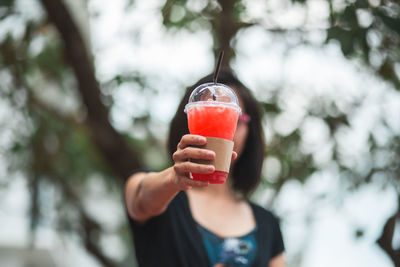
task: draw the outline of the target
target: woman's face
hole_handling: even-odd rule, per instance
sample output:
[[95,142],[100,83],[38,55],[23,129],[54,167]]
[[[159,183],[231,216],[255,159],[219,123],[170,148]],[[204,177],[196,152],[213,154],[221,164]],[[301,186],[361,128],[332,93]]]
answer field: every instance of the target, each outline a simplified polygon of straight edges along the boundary
[[[239,118],[236,131],[234,137],[233,142],[234,140],[234,146],[233,150],[238,154],[238,158],[239,158],[244,148],[248,134],[248,125],[246,120],[243,120],[243,116],[245,118],[246,115],[242,116],[239,116]],[[246,114],[246,110],[245,109],[242,101],[240,97],[238,97],[239,105],[242,111],[242,114]]]

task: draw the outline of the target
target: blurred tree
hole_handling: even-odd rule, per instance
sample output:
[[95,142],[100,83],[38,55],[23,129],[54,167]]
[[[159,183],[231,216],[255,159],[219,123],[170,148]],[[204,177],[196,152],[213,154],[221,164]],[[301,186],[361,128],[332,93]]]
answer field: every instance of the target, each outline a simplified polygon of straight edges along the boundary
[[[400,91],[400,2],[392,0],[380,1],[357,0],[353,1],[341,1],[325,0],[329,6],[329,15],[326,28],[326,42],[337,41],[346,57],[353,59],[359,59],[375,73],[392,84],[396,90]],[[238,32],[244,29],[255,26],[262,27],[267,31],[280,36],[284,36],[294,32],[300,34],[299,43],[309,42],[306,37],[308,31],[306,25],[293,29],[285,29],[267,16],[273,13],[273,5],[264,4],[265,18],[252,18],[247,11],[248,1],[242,0],[224,1],[220,0],[208,1],[202,1],[204,7],[200,8],[190,5],[191,0],[167,0],[162,10],[164,25],[168,28],[173,28],[194,30],[201,25],[210,30],[214,41],[214,51],[221,49],[225,50],[225,64],[229,65],[235,55],[235,44]],[[398,132],[392,131],[390,143],[383,146],[378,145],[371,131],[370,146],[369,150],[372,156],[383,152],[392,156],[381,166],[370,166],[367,172],[348,167],[347,158],[340,156],[340,148],[335,137],[338,131],[350,126],[349,117],[357,108],[355,104],[351,112],[329,112],[329,107],[319,107],[320,103],[316,101],[313,106],[309,106],[309,115],[321,118],[329,129],[332,140],[335,144],[333,148],[333,159],[340,169],[340,175],[349,179],[354,187],[371,182],[376,174],[384,177],[387,185],[394,187],[400,198],[400,152],[398,146],[400,139]],[[267,151],[269,156],[279,159],[282,167],[280,178],[274,183],[268,185],[274,187],[277,193],[288,179],[296,179],[303,182],[321,168],[313,161],[312,154],[302,152],[300,148],[301,132],[295,129],[290,135],[283,136],[276,133],[268,143]],[[396,266],[400,266],[400,250],[395,251],[392,246],[395,223],[395,218],[400,217],[400,204],[397,213],[387,221],[378,242],[381,247],[390,257]],[[265,111],[270,117],[275,117],[284,111],[277,101],[280,95],[275,95],[270,103],[262,103]],[[292,5],[302,5],[307,9],[308,0],[292,0]],[[283,1],[288,5],[290,1]],[[375,161],[370,158],[365,160]]]
[[[58,214],[60,231],[79,233],[85,248],[105,266],[115,266],[119,264],[105,255],[98,242],[104,228],[81,205],[87,180],[97,173],[111,189],[121,190],[121,184],[133,169],[143,166],[143,148],[152,144],[151,136],[144,140],[136,140],[115,130],[109,119],[109,110],[113,104],[108,97],[105,87],[129,82],[143,89],[146,82],[144,75],[138,73],[127,77],[121,74],[107,84],[100,85],[95,76],[95,67],[81,33],[69,10],[61,0],[40,0],[47,14],[39,20],[26,20],[23,37],[17,38],[10,34],[0,43],[0,74],[12,78],[12,84],[2,86],[1,93],[15,109],[21,112],[26,118],[27,129],[15,132],[16,138],[8,154],[13,167],[17,169],[23,167],[29,180],[31,195],[31,228],[33,233],[43,215],[40,210],[41,185],[50,184],[58,190],[60,197],[57,204],[60,208]],[[370,1],[365,0],[345,1],[325,0],[330,10],[323,29],[326,33],[326,43],[334,41],[339,43],[343,53],[347,57],[361,62],[377,75],[391,83],[400,92],[399,64],[400,60],[400,4],[396,0]],[[224,65],[229,66],[235,57],[236,42],[240,31],[252,27],[261,27],[277,36],[299,35],[298,44],[307,42],[308,29],[304,26],[288,29],[271,19],[274,6],[267,3],[263,6],[265,16],[253,18],[248,11],[249,1],[241,0],[224,1],[220,0],[199,1],[187,0],[167,0],[161,10],[165,27],[169,29],[195,31],[207,28],[213,38],[215,56],[221,48],[225,51]],[[329,130],[332,143],[332,160],[338,167],[338,174],[351,182],[352,188],[384,178],[384,186],[393,186],[400,196],[400,135],[383,120],[382,126],[390,132],[389,142],[379,144],[371,131],[369,143],[369,160],[371,164],[366,171],[351,167],[341,152],[337,139],[338,132],[350,127],[349,116],[357,110],[357,103],[347,112],[338,109],[335,102],[323,103],[315,101],[308,107],[308,117],[321,119]],[[287,181],[294,179],[304,182],[314,173],[321,169],[313,153],[301,149],[302,134],[300,125],[286,136],[275,130],[267,146],[268,156],[278,160],[281,167],[279,178],[272,182],[263,181],[278,192]],[[378,243],[392,259],[396,266],[400,266],[399,252],[392,247],[395,221],[400,215],[400,208],[386,223]],[[286,111],[278,100],[281,96],[278,89],[268,102],[261,103],[268,117],[275,118]],[[20,16],[15,12],[13,0],[0,1],[0,20]],[[57,104],[42,97],[47,87],[56,92]],[[300,6],[307,10],[310,1],[304,0],[283,1],[287,5]],[[33,42],[43,42],[43,48],[39,54],[32,53]],[[382,154],[391,155],[376,163],[374,159]],[[71,107],[66,104],[69,98],[76,104]],[[149,117],[143,116],[144,124],[148,122]],[[78,225],[73,218],[78,218]]]
[[[19,39],[9,34],[0,44],[0,67],[3,76],[11,78],[12,83],[9,87],[3,84],[0,93],[10,101],[15,111],[20,111],[27,119],[24,123],[32,124],[31,129],[13,132],[19,136],[10,148],[12,168],[16,171],[23,167],[27,176],[31,193],[30,204],[30,214],[32,237],[42,217],[40,198],[42,185],[49,184],[55,187],[60,195],[56,205],[59,209],[58,216],[58,227],[61,232],[77,233],[86,249],[105,266],[116,266],[115,262],[107,256],[99,245],[99,240],[104,229],[87,211],[83,205],[86,182],[92,176],[98,174],[111,189],[120,192],[121,186],[132,170],[141,166],[141,160],[133,148],[141,147],[139,141],[133,140],[117,132],[110,124],[107,107],[102,101],[102,94],[94,73],[92,60],[88,53],[82,37],[68,10],[62,1],[43,1],[43,6],[49,10],[48,17],[38,20],[27,20],[23,36]],[[15,9],[15,1],[0,1],[0,9],[3,19],[23,17]],[[43,42],[43,50],[38,54],[34,54],[30,51],[33,42]],[[50,101],[43,96],[49,93],[49,87],[56,95],[57,102]],[[67,107],[66,102],[70,99],[76,107]],[[76,90],[71,92],[71,88],[76,86]],[[54,32],[53,25],[58,32]]]

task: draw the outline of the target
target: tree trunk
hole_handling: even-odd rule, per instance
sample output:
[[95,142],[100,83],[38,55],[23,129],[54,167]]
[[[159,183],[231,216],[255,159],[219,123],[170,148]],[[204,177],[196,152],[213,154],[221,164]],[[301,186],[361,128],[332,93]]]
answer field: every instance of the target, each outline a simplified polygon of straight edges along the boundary
[[87,116],[86,123],[90,131],[94,141],[100,152],[115,174],[119,177],[121,182],[125,180],[133,170],[141,166],[138,156],[129,147],[127,143],[124,139],[112,126],[109,121],[107,108],[101,101],[101,93],[99,84],[96,79],[93,65],[88,54],[82,37],[67,8],[61,0],[40,0],[47,12],[49,19],[56,27],[64,43],[66,57],[72,68],[78,83],[78,88],[87,111]]
[[226,68],[230,66],[230,61],[234,58],[235,54],[234,50],[231,45],[232,40],[233,41],[236,34],[240,28],[239,24],[237,20],[234,16],[234,6],[239,1],[235,0],[228,1],[222,0],[218,0],[219,3],[222,8],[222,12],[215,17],[211,22],[214,29],[213,34],[214,48],[215,58],[218,58],[219,51],[222,50],[224,51],[224,59],[221,67]]

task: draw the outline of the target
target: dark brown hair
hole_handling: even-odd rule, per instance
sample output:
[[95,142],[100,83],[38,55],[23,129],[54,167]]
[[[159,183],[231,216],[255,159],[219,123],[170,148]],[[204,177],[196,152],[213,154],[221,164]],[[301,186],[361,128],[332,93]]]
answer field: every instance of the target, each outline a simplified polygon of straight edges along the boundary
[[[224,69],[219,72],[218,82],[233,87],[236,91],[244,106],[244,112],[250,116],[250,120],[248,124],[249,131],[244,148],[240,156],[236,161],[233,170],[231,184],[234,190],[241,193],[246,197],[256,188],[260,181],[265,148],[261,121],[262,117],[262,113],[258,103],[248,88],[240,82],[231,70]],[[171,122],[168,143],[168,151],[171,156],[176,150],[182,136],[189,133],[187,122],[187,117],[184,112],[184,108],[188,101],[190,95],[194,88],[203,83],[212,82],[213,78],[211,74],[199,80],[195,85],[188,88],[183,98],[180,103],[177,111]]]

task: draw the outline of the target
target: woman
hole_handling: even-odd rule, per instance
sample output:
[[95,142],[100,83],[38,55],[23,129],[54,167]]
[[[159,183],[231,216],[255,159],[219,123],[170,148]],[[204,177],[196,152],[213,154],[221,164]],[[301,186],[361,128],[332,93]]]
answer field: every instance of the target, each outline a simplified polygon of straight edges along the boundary
[[211,159],[215,157],[215,152],[195,147],[206,143],[206,139],[201,136],[188,134],[187,119],[184,109],[192,90],[203,83],[212,81],[212,75],[205,77],[186,92],[172,121],[168,143],[169,152],[173,159],[173,166],[160,172],[148,172],[138,171],[129,178],[125,187],[125,201],[133,234],[137,259],[140,266],[183,266],[187,267],[202,266],[260,266],[281,267],[285,266],[283,253],[284,248],[278,221],[270,212],[250,202],[247,197],[259,185],[264,154],[264,144],[261,123],[261,112],[256,101],[248,89],[229,71],[220,71],[218,82],[228,85],[235,90],[242,111],[234,138],[234,149],[231,168],[227,182],[223,184],[208,184],[208,182],[196,181],[189,178],[189,173],[214,173],[214,166],[189,162],[190,158],[203,159]]

